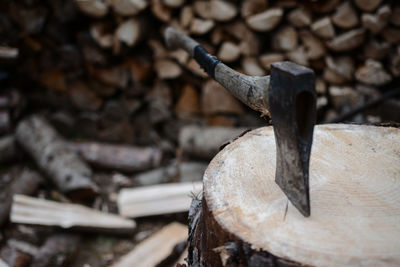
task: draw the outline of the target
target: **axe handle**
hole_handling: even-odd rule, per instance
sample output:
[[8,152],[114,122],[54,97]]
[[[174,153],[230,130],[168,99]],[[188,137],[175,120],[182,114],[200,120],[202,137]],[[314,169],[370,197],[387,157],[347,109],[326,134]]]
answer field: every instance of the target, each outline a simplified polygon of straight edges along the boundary
[[207,73],[211,77],[221,84],[223,86],[242,102],[254,110],[261,112],[261,116],[269,115],[268,94],[270,81],[269,76],[251,76],[245,75],[234,70],[227,66],[211,55],[197,42],[185,34],[181,33],[170,27],[168,27],[165,32],[165,40],[169,48],[180,48],[189,53]]

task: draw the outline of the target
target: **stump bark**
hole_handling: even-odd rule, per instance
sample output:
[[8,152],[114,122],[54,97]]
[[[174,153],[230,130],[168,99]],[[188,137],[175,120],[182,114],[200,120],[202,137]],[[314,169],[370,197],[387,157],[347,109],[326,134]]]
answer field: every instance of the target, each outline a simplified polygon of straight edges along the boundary
[[194,200],[189,215],[189,249],[188,260],[189,266],[396,266],[400,264],[400,128],[333,124],[315,127],[310,166],[310,179],[311,217],[305,218],[298,212],[275,183],[275,141],[272,127],[259,128],[248,133],[223,149],[211,162],[204,176],[204,191],[202,200]]

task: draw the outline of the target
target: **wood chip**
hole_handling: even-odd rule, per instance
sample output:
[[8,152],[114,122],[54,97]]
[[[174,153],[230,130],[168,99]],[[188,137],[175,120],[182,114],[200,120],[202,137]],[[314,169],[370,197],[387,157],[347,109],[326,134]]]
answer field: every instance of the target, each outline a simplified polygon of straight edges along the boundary
[[202,183],[198,182],[194,183],[190,182],[191,183],[175,183],[142,187],[127,189],[123,189],[119,192],[118,199],[118,206],[119,212],[122,216],[134,218],[139,217],[175,213],[188,211],[190,207],[191,199],[190,195],[193,194],[197,195],[202,189]]
[[290,26],[287,26],[282,28],[273,36],[273,40],[272,45],[275,50],[286,51],[291,51],[297,48],[298,42],[298,37],[297,32],[294,28]]
[[63,203],[16,194],[14,195],[10,218],[10,222],[17,223],[50,226],[57,226],[66,229],[79,229],[97,232],[122,233],[128,233],[133,231],[136,227],[136,223],[132,220],[126,219],[114,214],[104,213],[81,205],[75,204]]
[[241,114],[245,111],[244,110],[242,104],[230,93],[220,84],[213,80],[208,80],[204,85],[202,90],[202,94],[201,105],[203,113],[208,115],[220,113]]
[[359,8],[364,11],[372,11],[376,9],[382,1],[383,0],[354,0],[354,1],[358,8]]
[[144,0],[108,0],[111,4],[115,12],[120,15],[125,16],[131,16],[136,15],[147,7],[148,3],[148,1]]
[[219,51],[217,55],[217,57],[221,60],[225,62],[232,62],[236,60],[240,57],[240,48],[235,44],[231,42],[224,42],[221,46]]
[[104,17],[108,12],[109,7],[107,3],[105,1],[101,0],[75,0],[76,3],[79,9],[86,14],[93,17]]
[[359,67],[355,73],[355,76],[357,80],[366,84],[371,85],[377,86],[381,86],[391,81],[392,79],[390,75],[385,70],[380,62],[370,59],[368,59],[363,66]]
[[141,31],[139,22],[135,19],[132,18],[120,24],[117,29],[115,33],[115,35],[117,39],[131,47],[135,45],[138,41],[139,40],[141,35]]
[[116,263],[111,266],[114,267],[129,267],[133,266],[150,267],[156,266],[169,256],[173,250],[174,247],[179,243],[186,241],[188,233],[187,226],[176,222],[173,222],[164,227],[148,238],[137,245],[132,251],[125,255]]
[[305,27],[310,25],[312,21],[311,14],[309,10],[303,7],[300,7],[293,10],[288,14],[287,18],[290,23],[296,27]]
[[331,21],[330,17],[325,17],[316,21],[311,25],[311,29],[313,32],[313,33],[322,38],[326,39],[330,39],[334,37],[335,35],[335,30],[331,22]]
[[328,48],[334,51],[338,52],[349,51],[354,49],[358,47],[364,42],[365,38],[365,29],[356,29],[349,31],[342,34],[336,37],[327,43]]
[[174,79],[178,77],[182,74],[182,70],[178,64],[171,60],[166,59],[162,59],[156,61],[154,66],[158,76],[161,79]]
[[332,16],[331,18],[333,23],[337,26],[341,28],[347,29],[355,27],[359,22],[358,16],[356,12],[350,3],[350,2],[346,1],[337,7],[336,11]]
[[283,14],[283,10],[280,8],[271,8],[261,13],[248,17],[246,20],[247,25],[252,29],[256,31],[262,31],[260,32],[270,31],[274,29],[280,22],[282,18]]

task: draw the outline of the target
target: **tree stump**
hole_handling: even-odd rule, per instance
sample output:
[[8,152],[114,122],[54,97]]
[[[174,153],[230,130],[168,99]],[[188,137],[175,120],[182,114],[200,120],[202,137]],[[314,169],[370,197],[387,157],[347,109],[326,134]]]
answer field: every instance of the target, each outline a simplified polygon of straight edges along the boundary
[[316,126],[314,132],[314,138],[310,164],[310,185],[311,217],[305,218],[298,212],[275,183],[275,141],[272,127],[259,128],[248,133],[227,146],[212,160],[204,176],[204,191],[202,201],[194,199],[189,215],[190,219],[189,232],[189,266],[354,266],[400,266],[400,129],[389,127],[332,124]]

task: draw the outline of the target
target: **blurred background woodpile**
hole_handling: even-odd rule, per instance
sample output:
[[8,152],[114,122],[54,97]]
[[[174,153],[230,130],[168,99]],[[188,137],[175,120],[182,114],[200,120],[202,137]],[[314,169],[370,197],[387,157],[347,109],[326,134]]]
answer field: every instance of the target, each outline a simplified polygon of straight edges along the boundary
[[313,68],[317,75],[316,88],[318,96],[318,123],[346,121],[360,123],[400,123],[400,4],[395,1],[370,0],[282,1],[254,0],[3,0],[0,4],[0,182],[1,266],[107,266],[114,263],[118,266],[170,266],[177,262],[184,263],[187,214],[191,200],[201,189],[201,179],[208,162],[222,145],[245,131],[270,124],[269,118],[262,118],[238,101],[216,82],[212,81],[185,51],[167,49],[162,33],[168,25],[191,35],[209,51],[234,69],[249,75],[267,75],[272,62],[288,60]]

